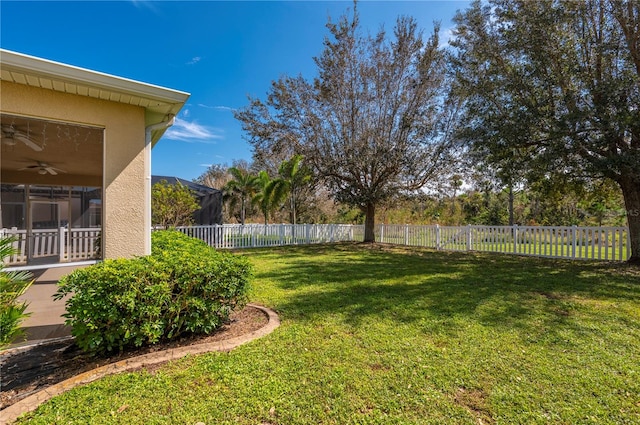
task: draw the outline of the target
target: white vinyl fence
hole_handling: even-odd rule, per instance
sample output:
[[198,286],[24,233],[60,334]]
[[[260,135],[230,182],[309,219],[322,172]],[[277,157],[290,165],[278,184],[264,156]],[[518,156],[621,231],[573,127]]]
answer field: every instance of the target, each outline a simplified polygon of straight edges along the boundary
[[[439,250],[492,252],[510,254],[557,258],[624,261],[630,257],[630,239],[627,227],[529,226],[490,226],[384,225],[376,225],[376,238],[378,242],[409,246],[425,247]],[[204,241],[212,247],[231,249],[355,241],[363,241],[365,226],[341,224],[275,224],[263,225],[259,224],[237,225],[226,224],[222,225],[179,227],[179,231]],[[100,233],[100,228],[82,228],[72,229],[60,228],[34,230],[29,241],[25,230],[9,229],[0,229],[0,236],[10,235],[16,238],[14,245],[18,253],[5,260],[5,264],[10,266],[26,264],[31,251],[31,260],[54,257],[54,262],[65,262],[80,261],[97,258]]]
[[30,253],[33,260],[49,257],[55,257],[56,262],[66,262],[81,261],[96,258],[98,253],[99,240],[101,228],[75,228],[69,229],[62,227],[58,229],[43,229],[33,230],[31,237],[29,238],[26,230],[10,229],[0,229],[0,237],[9,236],[16,238],[13,245],[17,253],[5,260],[6,265],[17,265],[26,264]]
[[[385,225],[381,224],[376,226],[376,238],[377,242],[455,251],[477,251],[556,258],[608,260],[621,261],[627,260],[630,255],[629,233],[627,227],[532,226],[491,226]],[[249,225],[221,225],[184,227],[177,229],[193,237],[200,239],[217,248],[246,248],[347,241],[362,241],[364,236],[364,225],[314,224],[273,224],[265,225],[251,224]]]
[[243,225],[226,224],[222,225],[179,227],[178,230],[192,237],[203,240],[209,245],[216,248],[249,248],[304,244],[324,243],[354,241],[354,232],[359,226],[336,224],[299,224],[295,225],[289,224],[249,224]]
[[626,261],[630,256],[630,237],[627,227],[539,226],[486,226],[478,225],[456,226],[378,225],[376,229],[376,241],[401,245],[426,247],[441,250],[495,252],[499,253],[557,258]]

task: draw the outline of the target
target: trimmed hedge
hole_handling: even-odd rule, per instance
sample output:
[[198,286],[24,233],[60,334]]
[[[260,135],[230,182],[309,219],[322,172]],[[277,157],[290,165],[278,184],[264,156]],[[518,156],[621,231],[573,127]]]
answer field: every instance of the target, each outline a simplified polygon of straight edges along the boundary
[[108,260],[86,268],[77,270],[62,279],[55,298],[60,299],[68,294],[72,295],[66,302],[66,324],[70,325],[77,344],[85,351],[102,354],[127,347],[146,345],[176,338],[188,334],[208,334],[217,329],[226,321],[233,310],[246,304],[251,272],[251,266],[246,258],[214,250],[203,242],[189,237],[177,231],[160,231],[152,233],[152,255],[131,259]]

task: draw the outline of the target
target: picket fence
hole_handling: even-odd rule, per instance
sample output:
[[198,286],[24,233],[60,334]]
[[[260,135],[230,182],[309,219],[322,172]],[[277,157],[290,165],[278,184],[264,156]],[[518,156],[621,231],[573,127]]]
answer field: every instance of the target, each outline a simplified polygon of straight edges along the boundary
[[377,240],[386,243],[433,248],[439,250],[488,252],[556,258],[622,261],[626,261],[630,255],[630,236],[627,227],[538,226],[486,226],[478,225],[456,226],[444,226],[380,225],[377,229]]
[[[534,226],[481,226],[477,225],[457,226],[423,225],[396,225],[378,224],[376,228],[376,242],[430,248],[438,250],[490,252],[556,258],[623,261],[630,257],[630,239],[627,227]],[[362,241],[364,237],[364,225],[328,224],[269,224],[229,225],[221,225],[184,227],[178,228],[181,232],[204,241],[212,247],[234,249],[349,241]]]
[[[627,227],[530,226],[482,226],[396,225],[378,224],[376,228],[376,242],[408,246],[424,247],[438,250],[490,252],[555,258],[624,261],[630,257],[630,237]],[[212,247],[224,249],[235,249],[355,241],[362,241],[364,237],[364,226],[343,224],[255,224],[239,225],[225,224],[221,225],[179,227],[178,230],[188,235],[202,240]],[[32,261],[74,262],[98,258],[100,228],[85,228],[69,229],[62,227],[58,229],[44,229],[34,230],[29,241],[26,230],[0,229],[0,236],[14,236],[17,253],[3,261],[9,266],[27,264],[30,249]]]
[[203,240],[209,245],[216,248],[225,248],[234,249],[306,244],[354,241],[358,236],[359,226],[344,224],[254,224],[237,225],[233,224],[225,224],[221,225],[178,227],[178,230],[192,237]]

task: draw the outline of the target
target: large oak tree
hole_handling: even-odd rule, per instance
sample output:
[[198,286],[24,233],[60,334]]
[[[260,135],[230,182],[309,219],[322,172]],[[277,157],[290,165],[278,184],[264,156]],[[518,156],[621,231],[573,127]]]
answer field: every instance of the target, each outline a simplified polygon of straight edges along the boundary
[[251,99],[249,106],[235,113],[254,148],[254,156],[263,161],[269,155],[285,159],[297,153],[305,158],[305,162],[324,183],[336,200],[359,208],[366,213],[364,241],[373,243],[376,206],[404,192],[416,191],[448,171],[450,152],[450,118],[445,115],[452,110],[444,95],[444,57],[439,47],[438,30],[426,41],[413,18],[399,17],[391,38],[383,29],[374,35],[364,35],[359,25],[356,7],[351,16],[343,16],[335,23],[326,24],[330,34],[325,38],[323,54],[315,58],[318,74],[312,81],[301,77],[283,77],[273,83],[266,100]]
[[516,0],[490,0],[486,3],[475,2],[468,10],[457,14],[452,65],[457,77],[457,88],[467,99],[465,137],[476,151],[484,152],[488,161],[504,167],[508,161],[518,173],[524,171],[530,180],[552,178],[554,174],[565,178],[610,179],[619,185],[625,201],[631,242],[631,262],[640,263],[640,3],[635,0]]

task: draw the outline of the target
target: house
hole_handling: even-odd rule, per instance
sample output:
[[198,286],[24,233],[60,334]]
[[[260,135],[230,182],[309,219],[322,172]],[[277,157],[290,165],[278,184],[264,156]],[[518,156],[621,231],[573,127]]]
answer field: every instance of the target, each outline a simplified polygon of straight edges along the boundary
[[79,261],[94,258],[126,258],[151,253],[151,149],[170,125],[189,97],[187,93],[0,49],[0,187],[0,232],[17,235],[20,253],[9,263],[31,265]]
[[208,225],[223,224],[222,212],[223,196],[222,191],[186,180],[177,177],[159,176],[152,176],[152,186],[164,180],[169,184],[175,184],[179,183],[184,186],[190,189],[197,199],[200,209],[194,212],[193,217],[195,225]]

